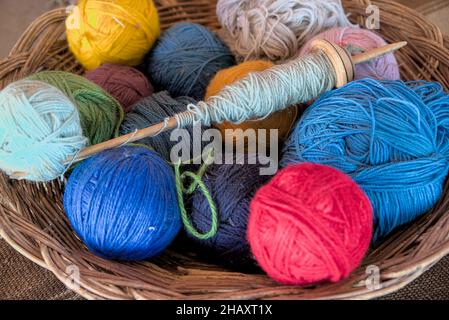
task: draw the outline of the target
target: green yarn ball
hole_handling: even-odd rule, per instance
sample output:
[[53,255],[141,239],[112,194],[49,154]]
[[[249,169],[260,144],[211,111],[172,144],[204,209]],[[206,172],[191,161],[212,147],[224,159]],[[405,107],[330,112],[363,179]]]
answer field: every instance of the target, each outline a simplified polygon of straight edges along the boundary
[[30,80],[38,80],[54,86],[63,92],[76,106],[78,110],[83,133],[89,140],[90,144],[97,144],[119,135],[119,127],[124,117],[124,112],[119,102],[97,85],[90,81],[78,75],[62,71],[42,71],[27,78]]

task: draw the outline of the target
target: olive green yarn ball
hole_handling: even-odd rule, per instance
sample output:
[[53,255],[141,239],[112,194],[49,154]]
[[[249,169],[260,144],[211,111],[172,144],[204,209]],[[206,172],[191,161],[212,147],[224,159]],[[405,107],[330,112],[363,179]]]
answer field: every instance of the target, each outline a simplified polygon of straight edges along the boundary
[[90,81],[78,75],[62,71],[42,71],[27,78],[30,80],[38,80],[54,86],[60,90],[74,103],[78,110],[83,133],[89,140],[90,144],[96,144],[112,138],[118,136],[118,130],[124,116],[124,112],[119,102],[97,85]]

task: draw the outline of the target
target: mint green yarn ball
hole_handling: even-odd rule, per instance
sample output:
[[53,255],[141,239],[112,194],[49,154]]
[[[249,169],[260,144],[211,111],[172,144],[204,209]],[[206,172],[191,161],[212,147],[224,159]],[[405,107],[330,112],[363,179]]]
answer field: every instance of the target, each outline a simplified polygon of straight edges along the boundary
[[65,172],[66,168],[64,162],[67,157],[75,155],[88,144],[88,139],[84,136],[76,106],[58,89],[44,82],[29,80],[21,80],[11,84],[0,92],[0,169],[9,175],[18,172],[23,173],[22,179],[37,181],[48,181],[56,178]]
[[27,78],[31,80],[38,80],[54,86],[63,92],[76,106],[78,110],[84,135],[88,138],[90,144],[96,144],[110,139],[117,136],[119,128],[124,116],[124,111],[118,101],[96,84],[78,75],[62,71],[42,71]]

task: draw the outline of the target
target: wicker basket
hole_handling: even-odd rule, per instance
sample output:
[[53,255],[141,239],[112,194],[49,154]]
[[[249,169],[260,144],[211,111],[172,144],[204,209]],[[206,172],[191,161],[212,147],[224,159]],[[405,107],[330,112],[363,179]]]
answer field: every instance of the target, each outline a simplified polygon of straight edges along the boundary
[[[200,262],[194,255],[170,251],[150,262],[126,263],[106,261],[90,253],[72,231],[61,205],[63,185],[58,181],[44,184],[10,180],[0,173],[0,235],[20,253],[53,273],[70,288],[85,298],[128,299],[251,299],[283,298],[287,299],[310,298],[369,298],[378,297],[399,289],[413,280],[449,252],[449,196],[447,182],[443,197],[434,210],[412,224],[398,231],[369,253],[360,268],[353,273],[349,279],[339,283],[306,288],[279,285],[263,274],[247,274],[228,271],[220,267]],[[443,36],[439,29],[417,13],[390,0],[342,0],[353,22],[364,24],[367,6],[373,4],[379,7],[381,15],[381,33],[388,42],[403,40],[409,41],[409,46],[397,53],[403,79],[423,79],[440,81],[447,89],[449,85],[449,38]],[[79,73],[84,71],[68,50],[64,37],[66,9],[58,9],[45,14],[32,23],[17,43],[7,58],[0,60],[0,87],[43,69],[62,70]],[[208,0],[157,0],[162,28],[166,28],[179,21],[188,20],[202,24],[216,31],[219,27],[215,14],[215,2]],[[366,287],[367,268],[370,264],[379,267],[381,280],[379,287]],[[74,270],[79,271],[79,283],[71,281]]]

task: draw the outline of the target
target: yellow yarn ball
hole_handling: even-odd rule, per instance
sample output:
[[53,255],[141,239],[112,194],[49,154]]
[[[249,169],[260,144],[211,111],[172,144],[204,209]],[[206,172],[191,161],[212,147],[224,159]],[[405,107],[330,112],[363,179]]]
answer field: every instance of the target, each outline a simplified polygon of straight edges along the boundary
[[155,6],[152,0],[80,0],[77,6],[75,6],[66,21],[66,30],[68,43],[71,50],[80,63],[88,70],[92,70],[107,62],[132,66],[138,65],[160,35],[160,30],[158,14]]

